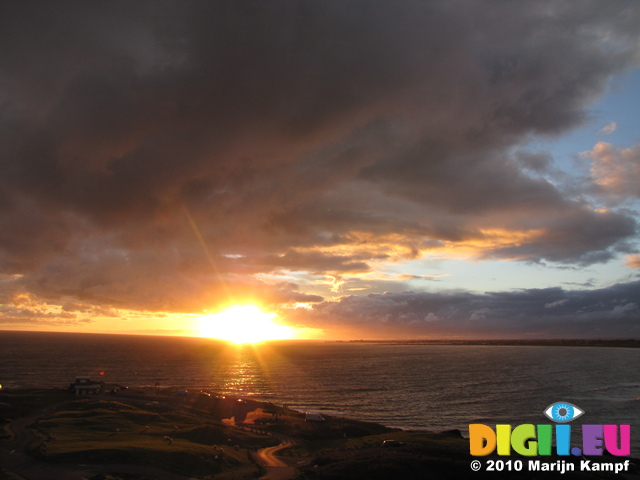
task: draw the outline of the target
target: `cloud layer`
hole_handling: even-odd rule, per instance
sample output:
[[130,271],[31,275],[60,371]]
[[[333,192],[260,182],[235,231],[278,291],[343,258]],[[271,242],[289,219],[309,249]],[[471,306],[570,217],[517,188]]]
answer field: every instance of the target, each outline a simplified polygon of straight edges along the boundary
[[335,302],[323,302],[304,315],[312,326],[331,326],[347,338],[354,338],[358,332],[368,332],[368,338],[388,339],[417,338],[585,338],[637,338],[640,334],[638,320],[640,313],[640,280],[605,288],[582,291],[574,291],[561,288],[531,289],[508,292],[487,292],[483,294],[464,292],[435,293],[413,292],[374,294],[363,296],[346,296]]
[[[28,294],[58,305],[70,299],[100,306],[156,311],[197,312],[235,298],[256,298],[271,304],[322,301],[291,279],[267,283],[258,276],[300,273],[321,277],[373,272],[380,262],[400,262],[434,252],[473,258],[588,265],[634,251],[630,242],[637,234],[637,217],[623,208],[601,208],[580,193],[567,192],[549,178],[549,159],[516,151],[534,136],[557,136],[581,124],[590,105],[605,92],[609,79],[637,65],[640,10],[634,2],[496,2],[489,5],[463,1],[387,2],[369,0],[344,2],[117,2],[3,3],[0,23],[0,273],[13,277],[5,296]],[[602,143],[592,151],[593,178],[583,191],[604,196],[637,196],[637,147],[624,152]]]

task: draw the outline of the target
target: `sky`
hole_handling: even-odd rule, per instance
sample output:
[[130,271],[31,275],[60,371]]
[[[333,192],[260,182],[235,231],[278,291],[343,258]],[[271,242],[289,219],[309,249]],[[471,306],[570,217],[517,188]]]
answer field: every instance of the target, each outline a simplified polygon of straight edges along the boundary
[[634,1],[362,1],[91,1],[0,1],[0,329],[180,335],[197,335],[200,319],[235,305],[254,304],[310,339],[436,338],[640,338],[640,4]]

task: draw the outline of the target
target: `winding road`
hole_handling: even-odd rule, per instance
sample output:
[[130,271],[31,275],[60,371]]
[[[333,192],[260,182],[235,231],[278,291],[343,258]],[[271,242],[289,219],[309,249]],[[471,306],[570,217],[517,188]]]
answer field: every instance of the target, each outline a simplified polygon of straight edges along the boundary
[[[70,400],[51,405],[44,409],[25,417],[14,420],[10,426],[14,436],[12,440],[0,443],[0,466],[8,471],[13,472],[26,480],[53,480],[57,479],[72,480],[82,480],[99,473],[104,474],[117,471],[121,473],[142,475],[158,480],[197,480],[189,477],[173,474],[153,467],[125,464],[56,464],[43,462],[27,454],[28,446],[37,439],[34,434],[27,426],[46,414],[74,401]],[[254,460],[265,468],[267,473],[258,480],[289,480],[296,475],[296,466],[307,462],[292,458],[289,464],[276,456],[277,452],[296,444],[295,439],[281,435],[273,435],[282,442],[276,446],[260,449],[252,454]]]
[[294,441],[286,437],[279,445],[258,450],[254,455],[254,459],[266,468],[267,473],[258,480],[288,480],[294,477],[296,473],[296,468],[289,465],[274,455],[279,451],[294,445]]

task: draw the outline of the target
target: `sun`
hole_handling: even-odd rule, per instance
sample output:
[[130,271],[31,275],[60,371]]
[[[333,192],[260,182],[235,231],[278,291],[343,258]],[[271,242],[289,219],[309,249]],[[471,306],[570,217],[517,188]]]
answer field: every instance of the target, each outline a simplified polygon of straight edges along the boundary
[[274,323],[275,313],[266,313],[256,306],[252,305],[236,305],[218,313],[201,317],[199,329],[201,336],[225,340],[238,344],[255,343],[270,340],[288,339],[294,337],[294,328]]

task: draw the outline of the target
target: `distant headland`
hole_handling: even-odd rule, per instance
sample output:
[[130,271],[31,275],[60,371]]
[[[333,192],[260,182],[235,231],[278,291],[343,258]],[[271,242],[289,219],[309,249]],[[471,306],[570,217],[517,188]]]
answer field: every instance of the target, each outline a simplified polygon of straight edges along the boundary
[[479,340],[437,339],[409,339],[387,340],[364,340],[351,340],[345,343],[365,343],[399,345],[466,345],[511,346],[548,346],[603,347],[636,348],[640,348],[640,339],[491,339]]

